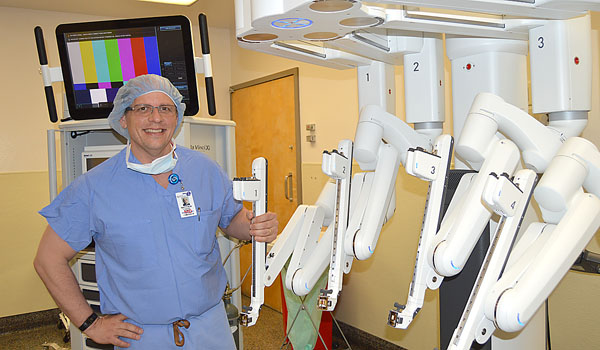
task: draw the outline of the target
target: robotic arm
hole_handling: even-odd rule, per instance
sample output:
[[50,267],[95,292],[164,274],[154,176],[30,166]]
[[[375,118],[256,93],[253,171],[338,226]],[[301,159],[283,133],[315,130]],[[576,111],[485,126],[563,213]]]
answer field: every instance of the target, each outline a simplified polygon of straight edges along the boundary
[[[526,167],[541,173],[558,160],[554,156],[567,138],[579,135],[587,123],[587,112],[590,106],[589,69],[589,16],[564,21],[544,21],[542,25],[529,30],[533,109],[535,113],[549,113],[549,127],[541,127],[530,117],[517,122],[512,117],[524,113],[489,93],[487,97],[478,96],[471,109],[465,129],[471,128],[468,135],[473,137],[457,147],[457,153],[477,168],[477,163],[485,158],[478,149],[484,149],[477,139],[485,144],[498,130],[515,142],[522,152]],[[493,293],[503,293],[509,289],[498,287],[498,279],[504,272],[504,288],[513,280],[515,289],[528,288],[530,292],[544,283],[545,274],[542,266],[555,266],[556,261],[546,260],[539,264],[536,272],[541,274],[532,284],[516,283],[527,268],[505,271],[505,267],[515,261],[527,265],[546,252],[545,240],[554,236],[551,225],[540,223],[532,224],[515,245],[515,240],[520,224],[519,210],[513,210],[513,204],[520,208],[517,198],[527,196],[529,191],[523,191],[520,196],[513,186],[502,186],[498,181],[496,187],[485,187],[483,199],[487,205],[502,217],[458,326],[454,332],[449,349],[469,349],[473,340],[483,344],[489,339],[501,322],[497,320],[501,296]],[[536,293],[533,310],[521,308],[522,314],[511,314],[512,320],[521,330],[566,272],[550,279],[558,278],[550,289],[540,301]],[[558,221],[565,214],[566,205],[557,204],[551,209],[541,206],[545,221]],[[533,178],[522,169],[514,178]],[[526,302],[528,308],[531,302],[523,293],[523,300],[514,300],[516,308],[519,302]],[[587,235],[589,222],[582,222],[581,230]],[[553,39],[553,46],[548,49],[546,43],[549,37]],[[520,185],[520,189],[532,187]],[[497,201],[492,201],[495,192]],[[494,315],[489,311],[495,307]],[[575,181],[576,188],[581,186]],[[548,182],[548,175],[543,178]],[[499,326],[506,331],[511,330]]]
[[342,140],[339,145],[339,151],[335,150],[330,153],[324,151],[322,166],[323,172],[335,180],[336,184],[336,194],[333,232],[328,279],[328,290],[322,290],[319,297],[318,306],[321,309],[331,311],[334,309],[337,302],[337,298],[342,288],[342,283],[344,266],[350,267],[353,257],[345,252],[344,247],[344,243],[350,210],[351,189],[350,185],[352,164],[353,145],[351,141],[347,140]]
[[[323,161],[323,171],[335,180],[336,184],[330,182],[326,184],[315,205],[300,205],[295,212],[265,259],[265,244],[253,241],[252,280],[252,292],[251,305],[243,311],[241,323],[245,326],[251,326],[256,323],[259,311],[264,301],[264,287],[272,285],[280,271],[291,256],[287,277],[285,283],[287,289],[300,296],[308,294],[313,288],[327,265],[335,235],[339,232],[344,233],[348,216],[352,153],[352,141],[344,140],[339,143],[339,151],[324,152]],[[252,178],[234,179],[234,198],[250,201],[259,200],[261,191],[258,179],[262,178],[256,175]],[[321,238],[322,226],[329,226]],[[253,164],[253,173],[256,173],[256,160]],[[339,265],[342,260],[334,260]],[[266,191],[266,186],[262,189]]]
[[[373,254],[383,224],[392,216],[395,209],[395,181],[401,163],[410,174],[429,181],[437,180],[434,203],[431,207],[434,214],[429,216],[433,232],[437,231],[441,203],[445,186],[445,181],[452,151],[452,137],[445,135],[439,136],[435,141],[434,148],[430,133],[423,134],[413,129],[404,122],[376,105],[367,105],[361,112],[354,145],[354,156],[363,170],[376,170],[373,172],[356,174],[353,180],[351,214],[346,235],[334,234],[334,244],[328,285],[330,290],[322,291],[319,302],[319,308],[331,311],[335,306],[338,294],[341,290],[342,272],[347,273],[351,270],[352,257],[362,260],[367,259]],[[333,259],[340,253],[342,248],[346,258],[343,267]]]
[[[395,210],[395,181],[398,168],[398,153],[391,145],[385,144],[379,139],[379,145],[374,172],[359,173],[354,176],[351,194],[350,220],[346,222],[347,209],[336,210],[336,227],[333,240],[327,290],[321,290],[318,307],[331,312],[335,307],[338,296],[342,288],[343,273],[349,273],[352,264],[353,258],[370,257],[374,251],[377,239],[382,226],[393,214]],[[345,186],[342,181],[341,186]]]
[[[267,162],[265,158],[259,157],[254,160],[252,164],[252,172],[253,176],[250,178],[235,178],[233,182],[233,194],[235,199],[240,200],[249,201],[253,203],[253,210],[255,217],[264,214],[267,210]],[[254,237],[252,237],[252,274],[251,297],[251,304],[247,307],[243,307],[243,311],[241,317],[241,323],[248,326],[255,324],[258,318],[259,312],[264,302],[264,278],[266,247],[266,243],[262,242],[256,242]]]
[[[442,276],[453,276],[461,271],[482,231],[491,217],[492,211],[485,206],[481,200],[487,178],[490,173],[512,175],[519,163],[519,149],[521,150],[527,167],[543,173],[560,146],[563,134],[545,126],[521,110],[503,101],[500,97],[487,93],[480,93],[474,101],[457,145],[457,154],[476,168],[480,164],[479,173],[473,176],[467,193],[459,199],[458,203],[450,208],[445,217],[435,241],[429,252],[428,259],[432,267]],[[512,140],[498,138],[497,132],[501,132]]]
[[527,247],[519,249],[524,254],[512,256],[507,271],[497,283],[486,301],[485,315],[504,331],[513,332],[522,329],[564,276],[600,226],[600,152],[590,141],[578,137],[574,137],[567,140],[551,163],[535,191],[535,197],[540,206],[546,224],[530,226],[518,244]]
[[[449,349],[469,349],[473,340],[483,345],[497,328],[510,332],[520,331],[554,289],[600,226],[600,205],[598,180],[600,165],[600,154],[594,145],[585,139],[575,137],[567,140],[553,159],[535,191],[535,197],[543,211],[545,223],[532,223],[518,241],[514,244],[518,227],[513,224],[517,218],[519,226],[533,186],[533,181],[522,182],[526,178],[535,179],[535,174],[530,170],[520,170],[514,181],[522,190],[522,195],[499,183],[485,188],[484,201],[503,217],[489,250],[459,324],[453,335]],[[590,192],[585,193],[582,186]],[[517,210],[512,209],[514,203]],[[499,194],[493,199],[495,193]]]
[[[511,177],[519,163],[519,149],[521,149],[526,163],[529,167],[539,171],[545,170],[553,156],[559,148],[564,134],[546,127],[521,110],[503,101],[500,97],[487,93],[481,93],[475,98],[457,146],[457,153],[470,163],[474,168],[479,168],[479,173],[470,177],[464,176],[468,180],[461,184],[439,229],[438,234],[429,234],[426,245],[428,266],[419,263],[418,254],[407,306],[395,304],[396,309],[390,312],[388,324],[397,328],[407,328],[423,303],[411,301],[417,295],[423,296],[426,288],[422,287],[419,293],[413,294],[416,286],[426,284],[431,290],[440,287],[443,277],[456,275],[461,271],[480,235],[494,211],[501,214],[503,218],[497,232],[503,232],[503,235],[496,234],[495,239],[502,237],[498,250],[505,252],[512,247],[513,239],[517,232],[529,200],[535,179],[535,173],[531,171],[516,173],[514,183]],[[482,312],[481,301],[477,299],[477,304],[469,304],[454,338],[460,338],[464,327],[467,333],[472,332],[474,326],[466,321],[471,312],[476,314]],[[494,280],[493,273],[489,273],[486,280],[479,276],[479,284],[474,289],[474,295],[481,285],[485,287],[496,281],[502,270],[497,270]],[[499,131],[514,140],[502,139]],[[417,273],[420,268],[423,272]]]
[[[296,210],[286,226],[275,242],[266,259],[265,285],[270,287],[291,255],[292,257],[285,283],[286,287],[297,295],[306,295],[313,287],[327,265],[327,260],[331,246],[333,209],[336,193],[336,189],[334,183],[328,182],[323,189],[315,205],[300,205]],[[324,226],[328,228],[321,238],[321,228]]]
[[483,316],[486,296],[504,270],[506,263],[506,259],[512,248],[530,200],[537,178],[536,173],[528,169],[518,171],[512,179],[506,174],[501,175],[489,174],[482,199],[488,207],[502,217],[495,233],[464,311],[451,339],[448,349],[456,350],[460,349],[469,350],[474,339],[480,340],[484,338],[489,338],[494,331],[493,324]]
[[[524,111],[506,102],[500,97],[490,93],[480,93],[475,98],[472,105],[457,146],[457,154],[476,169],[486,158],[490,153],[491,140],[502,138],[502,135],[513,141],[521,151],[526,167],[540,173],[545,170],[565,139],[564,133],[553,128],[546,127]],[[571,123],[571,127],[577,130],[573,132],[564,131],[570,134],[581,132],[579,125]],[[498,131],[503,134],[497,135]]]
[[[524,112],[489,93],[481,93],[475,98],[456,146],[456,154],[480,172],[475,178],[467,195],[451,207],[443,222],[434,247],[430,249],[429,262],[442,275],[450,276],[460,272],[474,245],[492,213],[483,206],[480,200],[485,178],[491,172],[512,174],[515,165],[513,160],[503,164],[490,164],[489,158],[495,158],[492,154],[503,141],[497,141],[504,136],[512,140],[521,151],[526,167],[539,173],[543,173],[561,145],[567,138],[579,135],[587,123],[587,113],[590,103],[590,90],[584,82],[581,87],[575,86],[570,82],[576,81],[587,82],[589,75],[590,64],[589,45],[589,16],[563,21],[544,21],[529,32],[532,73],[533,109],[539,113],[549,113],[550,121],[547,128]],[[552,38],[555,44],[549,51],[546,45],[548,38]],[[467,249],[462,249],[458,244],[466,242]]]
[[[300,205],[295,212],[266,258],[261,270],[261,262],[253,263],[253,276],[263,276],[253,280],[253,293],[272,284],[290,255],[292,255],[286,280],[286,287],[298,295],[306,295],[314,286],[330,257],[329,266],[328,289],[322,291],[319,301],[319,308],[330,311],[334,309],[342,286],[343,273],[350,272],[353,257],[366,259],[372,255],[382,226],[393,214],[395,207],[395,180],[400,164],[405,162],[407,158],[414,159],[410,168],[413,174],[428,177],[438,172],[428,173],[430,166],[441,167],[439,159],[432,161],[426,158],[428,153],[423,149],[432,149],[430,137],[420,134],[395,116],[384,111],[374,105],[364,108],[357,130],[355,147],[349,139],[341,141],[337,150],[323,153],[323,172],[336,181],[326,185],[315,206]],[[363,161],[363,169],[375,171],[355,175],[353,181],[356,186],[350,187],[352,155]],[[251,305],[250,313],[242,321],[244,325],[252,326],[256,321],[262,300],[258,297]],[[322,226],[329,226],[323,236],[319,239]]]
[[[315,205],[300,205],[296,210],[265,259],[260,258],[265,256],[263,243],[253,242],[253,257],[252,268],[253,272],[251,305],[242,316],[242,325],[251,326],[255,324],[262,304],[264,287],[272,285],[280,271],[291,256],[285,283],[287,289],[300,296],[306,295],[312,290],[328,263],[336,235],[345,233],[348,216],[351,169],[352,141],[343,139],[339,144],[339,151],[324,152],[323,161],[323,171],[335,180],[336,184],[328,182],[323,189]],[[248,187],[247,183],[256,179],[235,179],[234,184],[234,197],[252,201],[256,198],[251,196],[247,192],[253,193],[254,188]],[[340,259],[332,260],[339,266],[346,258],[341,250]],[[322,226],[329,227],[321,237]]]
[[[368,105],[362,111],[357,129],[353,155],[363,170],[375,170],[374,173],[358,174],[354,176],[352,195],[354,206],[351,211],[351,217],[345,239],[345,252],[347,257],[355,257],[360,260],[369,258],[374,252],[382,226],[393,213],[395,206],[395,180],[401,163],[409,174],[434,183],[430,189],[431,203],[426,211],[426,227],[434,236],[439,224],[439,214],[445,188],[446,178],[452,152],[452,137],[445,135],[439,136],[435,141],[435,148],[430,136],[421,134],[393,115],[374,105]],[[326,310],[333,310],[337,297],[336,291],[341,290],[341,271],[337,270],[336,274],[331,273],[337,265],[331,262],[329,287],[339,285],[340,289],[322,291],[319,306]],[[424,291],[420,289],[429,275],[419,267],[419,280],[414,299],[409,300],[409,306],[405,311],[413,316],[422,307]],[[346,261],[344,272],[349,273],[352,259]],[[331,276],[336,276],[338,284],[332,283]],[[427,234],[427,242],[432,235]],[[341,239],[336,242],[341,245]]]
[[394,304],[397,309],[389,311],[388,324],[396,328],[406,329],[423,306],[425,293],[427,288],[436,289],[444,279],[434,271],[423,257],[423,249],[430,246],[439,228],[441,212],[441,207],[444,201],[445,193],[452,154],[453,140],[450,135],[441,135],[436,140],[433,153],[428,153],[421,149],[410,149],[408,155],[406,165],[406,169],[409,174],[430,182],[426,205],[412,281],[410,286],[408,299],[406,305]]
[[367,200],[359,202],[358,206],[353,213],[346,237],[345,249],[347,254],[353,255],[360,260],[368,259],[373,253],[387,212],[387,208],[395,202],[392,197],[400,164],[405,165],[409,149],[414,149],[418,148],[430,151],[433,149],[431,138],[416,131],[403,121],[375,105],[367,105],[361,112],[355,138],[354,155],[362,170],[376,170]]

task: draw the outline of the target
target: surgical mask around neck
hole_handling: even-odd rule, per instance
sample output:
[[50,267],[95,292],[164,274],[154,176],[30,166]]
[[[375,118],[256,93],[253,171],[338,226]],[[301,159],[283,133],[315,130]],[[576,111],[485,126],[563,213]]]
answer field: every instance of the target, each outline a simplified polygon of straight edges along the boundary
[[177,156],[175,152],[176,146],[174,140],[171,141],[172,148],[169,153],[154,160],[150,163],[145,164],[133,163],[129,161],[131,149],[131,145],[129,142],[127,146],[126,157],[126,162],[127,168],[141,173],[153,175],[161,174],[172,170],[175,166],[177,162]]

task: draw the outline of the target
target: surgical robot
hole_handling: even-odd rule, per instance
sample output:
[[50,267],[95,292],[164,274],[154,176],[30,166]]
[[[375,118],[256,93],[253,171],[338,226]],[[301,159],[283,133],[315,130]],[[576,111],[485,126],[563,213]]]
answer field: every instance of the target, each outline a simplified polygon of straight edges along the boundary
[[[514,60],[506,60],[506,64],[494,62],[506,57],[491,45],[514,45],[523,57],[526,53],[521,43],[530,38],[534,113],[550,113],[550,120],[556,124],[567,123],[581,119],[581,110],[552,106],[547,110],[535,109],[540,105],[563,103],[560,88],[556,94],[548,96],[534,85],[550,86],[558,81],[572,89],[574,84],[588,85],[589,71],[559,69],[556,74],[548,74],[557,63],[548,58],[558,52],[561,59],[573,60],[575,65],[588,64],[589,55],[573,56],[570,50],[567,55],[559,54],[566,48],[551,40],[559,37],[567,19],[581,16],[588,10],[599,9],[599,1],[548,1],[532,3],[505,1],[373,1],[363,5],[360,1],[280,1],[275,4],[258,1],[236,1],[236,21],[240,46],[255,50],[340,69],[359,67],[359,104],[361,108],[367,106],[360,98],[368,93],[360,88],[361,78],[360,71],[375,61],[395,64],[404,56],[405,80],[409,81],[407,67],[413,68],[415,72],[421,68],[420,61],[406,59],[409,55],[402,45],[419,36],[426,37],[432,33],[446,33],[449,56],[453,52],[453,93],[461,95],[460,87],[454,84],[455,62],[465,72],[477,69],[468,56],[454,55],[458,51],[474,51],[466,38],[449,36],[464,35],[489,39],[474,38],[480,54],[487,48],[496,72],[511,68]],[[515,186],[523,181],[522,187],[533,187],[531,176],[520,173],[516,180],[512,177],[519,161],[518,145],[528,159],[525,153],[527,147],[540,145],[526,140],[528,135],[516,145],[506,139],[496,139],[480,150],[484,155],[474,167],[484,174],[471,184],[466,196],[456,195],[463,202],[477,202],[485,187],[488,170],[498,170],[496,177],[501,184]],[[436,227],[427,229],[439,238],[435,245],[438,255],[428,252],[428,263],[440,269],[437,275],[426,276],[421,281],[428,280],[440,284],[442,275],[451,276],[459,272],[471,251],[454,256],[443,234],[438,236]],[[456,106],[471,105],[473,95],[454,98],[455,137],[463,131],[463,113],[456,113]],[[510,84],[504,84],[504,93],[520,100],[516,103],[523,109],[523,97],[527,91],[521,87],[510,93]],[[406,308],[403,314],[407,321],[395,317],[394,325],[408,324],[421,306]],[[542,150],[546,158],[542,162],[542,171],[557,150],[557,144],[550,141],[553,145],[552,150]],[[443,197],[443,190],[433,191],[435,179],[431,178],[426,214],[431,204],[431,194]],[[456,14],[412,7],[418,6],[471,12]],[[480,204],[479,213],[484,217],[478,224],[487,222],[492,213]],[[424,243],[422,235],[419,245],[419,255],[429,248],[429,241]],[[456,222],[452,218],[440,232],[451,231]],[[567,101],[577,106],[578,94],[572,94]],[[519,61],[512,69],[525,71],[523,61]],[[561,137],[558,146],[566,137],[580,134],[575,131]],[[406,98],[408,123],[410,99]],[[483,12],[488,16],[475,16],[472,12]],[[372,250],[362,251],[363,256],[370,256]],[[481,233],[477,227],[472,235],[478,237]],[[472,242],[472,238],[460,237],[467,240],[468,247]],[[567,47],[572,48],[573,42],[566,42]],[[542,50],[533,51],[533,45]],[[420,262],[426,262],[421,254]]]
[[[480,173],[473,176],[472,183],[464,195],[456,194],[459,201],[450,208],[440,228],[428,249],[426,265],[418,256],[407,305],[396,304],[396,310],[390,311],[389,324],[397,328],[407,328],[420,309],[425,288],[438,289],[443,277],[453,276],[461,271],[481,233],[494,212],[502,217],[478,276],[460,322],[454,332],[449,349],[469,349],[474,338],[481,344],[485,343],[495,330],[488,319],[487,328],[477,323],[482,312],[482,299],[490,285],[500,277],[506,263],[507,256],[513,248],[536,181],[535,172],[543,173],[563,142],[570,137],[579,135],[585,126],[590,105],[590,89],[581,89],[582,94],[574,98],[572,83],[566,83],[565,90],[551,101],[549,127],[545,127],[521,110],[504,102],[501,98],[487,93],[479,94],[474,101],[457,144],[457,153]],[[575,57],[569,68],[558,67],[568,71],[573,70],[573,76],[586,72],[586,68],[576,71],[582,53],[590,61],[585,42],[589,37],[589,26],[584,18],[574,20],[553,22],[541,27],[538,32],[559,32],[563,25],[569,28],[571,33],[579,33],[583,38],[581,48],[568,53]],[[519,328],[497,327],[510,333],[522,329],[565,274],[565,270],[555,278],[555,284],[532,285],[528,293],[546,295],[527,307],[527,318],[519,319]],[[593,222],[576,231],[585,237],[580,250],[565,256],[559,263],[570,267],[598,228]],[[525,167],[534,171],[521,170],[512,176],[519,163],[519,150],[522,151]],[[556,223],[557,218],[546,214],[543,219],[548,223]],[[498,131],[516,143],[494,136]],[[547,203],[538,201],[542,210]],[[548,108],[547,99],[541,104]],[[537,49],[543,45],[536,42]],[[484,295],[476,300],[478,294]]]
[[[434,140],[417,132],[400,119],[373,106],[363,109],[354,144],[351,140],[341,140],[336,150],[323,153],[322,170],[335,182],[328,182],[324,187],[315,205],[300,205],[297,209],[265,258],[264,252],[254,255],[264,243],[253,242],[253,270],[251,310],[252,314],[242,318],[242,324],[248,326],[255,324],[262,301],[262,290],[272,284],[288,259],[290,259],[285,285],[296,295],[303,296],[310,292],[325,269],[329,266],[327,290],[322,290],[319,300],[319,308],[330,311],[334,309],[342,286],[343,273],[349,273],[354,258],[363,260],[369,258],[374,252],[382,225],[393,215],[395,208],[395,182],[400,164],[404,165],[409,173],[427,179],[442,178],[449,167],[453,141],[450,135],[440,135]],[[352,156],[372,164],[373,171],[352,175]],[[235,188],[243,181],[237,180],[233,183]],[[321,236],[322,226],[328,227]],[[244,196],[234,195],[242,200]],[[382,140],[390,140],[389,144]]]

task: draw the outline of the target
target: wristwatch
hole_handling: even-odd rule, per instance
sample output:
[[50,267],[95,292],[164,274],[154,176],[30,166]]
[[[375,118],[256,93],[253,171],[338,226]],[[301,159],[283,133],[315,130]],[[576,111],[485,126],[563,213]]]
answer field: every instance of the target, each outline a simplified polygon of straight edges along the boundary
[[98,318],[98,316],[95,312],[91,312],[93,313],[79,326],[79,330],[82,332],[83,332],[92,325],[94,321]]

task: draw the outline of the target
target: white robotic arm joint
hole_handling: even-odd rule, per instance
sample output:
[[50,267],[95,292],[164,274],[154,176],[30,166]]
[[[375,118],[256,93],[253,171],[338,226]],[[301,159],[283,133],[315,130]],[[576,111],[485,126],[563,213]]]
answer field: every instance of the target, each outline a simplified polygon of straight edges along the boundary
[[551,128],[545,126],[524,111],[506,102],[502,98],[490,93],[479,93],[474,100],[457,143],[456,151],[459,156],[471,164],[478,164],[488,157],[491,151],[490,147],[496,138],[494,135],[499,132],[506,137],[510,138],[518,147],[522,151],[523,159],[527,167],[539,173],[545,170],[562,143],[562,134]]
[[426,181],[432,181],[436,178],[438,170],[441,164],[442,158],[438,155],[434,153],[430,153],[420,147],[409,149],[407,154],[406,171],[411,175]]
[[482,198],[485,203],[497,214],[507,217],[511,217],[515,214],[516,204],[521,197],[523,192],[518,185],[513,182],[510,176],[506,173],[504,173],[499,176],[494,173],[490,173],[486,184]]
[[399,159],[404,166],[406,161],[407,151],[412,148],[420,147],[426,150],[431,151],[433,147],[431,135],[426,135],[418,132],[396,116],[387,112],[379,106],[375,105],[367,105],[361,110],[356,132],[355,137],[354,155],[362,170],[373,170],[377,160],[379,146],[383,140],[394,147],[398,153]]

